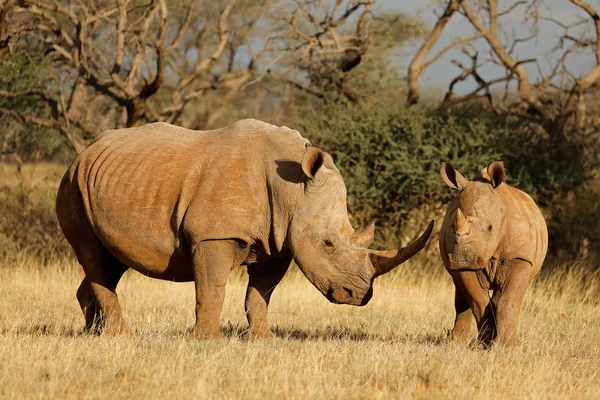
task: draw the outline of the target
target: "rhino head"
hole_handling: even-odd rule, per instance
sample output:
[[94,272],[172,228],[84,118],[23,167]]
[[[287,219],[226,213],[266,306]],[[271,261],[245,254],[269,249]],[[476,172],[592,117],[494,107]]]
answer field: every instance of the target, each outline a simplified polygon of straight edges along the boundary
[[316,147],[308,146],[302,161],[302,170],[305,177],[303,190],[290,222],[288,234],[290,247],[294,260],[302,272],[321,293],[334,303],[365,306],[373,295],[372,285],[374,278],[391,270],[421,250],[425,245],[431,233],[433,222],[421,237],[405,248],[389,251],[378,251],[367,249],[373,240],[375,223],[372,223],[360,231],[354,231],[349,220],[347,209],[345,184],[330,155]]
[[452,188],[458,190],[459,205],[454,210],[454,215],[449,215],[452,221],[448,234],[453,236],[450,241],[454,243],[453,248],[448,249],[449,255],[450,269],[458,269],[477,270],[485,268],[497,249],[503,235],[505,215],[505,209],[498,189],[505,179],[505,172],[503,162],[494,160],[487,168],[481,171],[481,176],[472,181],[467,179],[448,162],[442,162],[440,173],[445,183]]

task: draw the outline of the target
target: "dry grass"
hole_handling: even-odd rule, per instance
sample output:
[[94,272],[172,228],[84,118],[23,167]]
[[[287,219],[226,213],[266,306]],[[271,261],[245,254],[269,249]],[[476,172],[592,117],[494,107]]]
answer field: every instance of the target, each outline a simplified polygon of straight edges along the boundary
[[44,267],[28,258],[33,253],[20,249],[13,224],[24,216],[0,216],[7,229],[4,245],[12,244],[0,266],[0,398],[230,398],[538,398],[599,398],[600,390],[600,277],[587,274],[579,267],[538,278],[525,299],[519,345],[510,349],[496,348],[486,352],[471,346],[444,343],[445,333],[453,322],[453,286],[439,263],[426,271],[415,262],[377,280],[374,299],[364,308],[331,305],[296,270],[289,274],[274,293],[269,319],[282,341],[247,342],[242,339],[246,324],[243,307],[246,279],[243,269],[233,274],[221,322],[229,340],[220,342],[189,342],[187,331],[193,324],[194,285],[156,281],[128,271],[118,289],[127,322],[136,333],[135,338],[94,337],[80,334],[84,321],[74,295],[83,274],[74,262],[55,263],[60,240],[46,236],[59,234],[48,228],[50,222],[36,217],[31,210],[46,211],[44,193],[55,189],[65,167],[54,164],[24,165],[19,176],[14,165],[0,163],[1,196],[11,196],[15,187],[35,200],[22,210],[6,200],[7,207],[35,217],[20,224],[29,244],[33,232],[47,232],[34,244],[33,251],[44,245],[52,256],[43,258],[50,264]]
[[8,187],[17,187],[23,185],[27,189],[43,187],[57,188],[60,181],[67,168],[67,164],[63,164],[52,162],[47,162],[25,163],[21,166],[20,171],[18,164],[5,162],[0,161],[0,180],[1,186]]
[[237,272],[230,282],[221,323],[230,340],[218,342],[193,342],[188,340],[186,331],[193,325],[193,285],[156,281],[131,271],[126,274],[118,289],[126,319],[136,333],[135,338],[90,337],[79,333],[84,322],[74,295],[82,275],[78,267],[70,263],[40,268],[32,262],[23,261],[15,265],[0,265],[0,397],[5,398],[227,398],[548,398],[597,398],[600,394],[600,298],[598,277],[583,279],[581,273],[555,273],[537,281],[526,297],[518,347],[484,351],[469,346],[444,343],[445,331],[453,321],[451,280],[443,274],[424,274],[408,266],[394,274],[379,279],[372,302],[364,308],[331,305],[298,273],[291,273],[274,293],[269,320],[283,340],[262,342],[247,342],[240,338],[246,325],[243,309],[246,276]]

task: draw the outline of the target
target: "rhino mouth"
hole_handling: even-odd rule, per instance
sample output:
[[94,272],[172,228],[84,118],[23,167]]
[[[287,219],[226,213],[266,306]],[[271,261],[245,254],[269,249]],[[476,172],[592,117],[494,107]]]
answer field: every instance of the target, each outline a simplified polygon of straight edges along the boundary
[[373,296],[373,288],[374,287],[370,286],[367,292],[364,297],[363,296],[361,303],[360,302],[359,306],[365,306],[370,301]]
[[350,287],[331,287],[327,292],[325,296],[331,303],[338,304],[342,304],[358,306],[363,306],[367,304],[371,299],[373,295],[373,290],[372,284],[363,296],[359,296],[356,288]]

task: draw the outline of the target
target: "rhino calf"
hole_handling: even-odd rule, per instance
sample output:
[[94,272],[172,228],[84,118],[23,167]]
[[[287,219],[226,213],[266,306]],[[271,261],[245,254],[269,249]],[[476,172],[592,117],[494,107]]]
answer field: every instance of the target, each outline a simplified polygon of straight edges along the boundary
[[[456,317],[454,326],[449,335],[450,340],[468,340],[468,329],[474,315],[477,324],[479,340],[488,347],[493,342],[510,345],[515,342],[522,301],[530,281],[540,270],[547,251],[548,235],[544,217],[532,198],[524,192],[505,183],[505,170],[502,162],[494,161],[473,181],[467,180],[447,162],[441,162],[441,175],[446,185],[458,190],[458,194],[449,204],[440,233],[439,246],[444,265],[452,277],[455,287],[455,301]],[[493,297],[489,297],[489,290],[493,290]]]
[[296,131],[255,120],[244,120],[214,131],[196,131],[161,123],[104,132],[76,158],[61,181],[57,196],[56,209],[60,225],[86,275],[76,294],[86,321],[86,329],[111,333],[128,333],[116,294],[116,287],[123,273],[130,268],[153,278],[175,281],[194,281],[196,293],[196,321],[192,334],[193,338],[221,338],[219,320],[229,272],[240,264],[248,267],[249,280],[245,303],[251,338],[272,336],[267,324],[267,310],[271,295],[293,260],[314,286],[332,302],[364,306],[371,299],[374,277],[387,272],[421,250],[431,234],[432,224],[418,240],[400,250],[378,251],[368,249],[373,238],[374,224],[356,233],[348,219],[344,182],[330,155],[313,146]]

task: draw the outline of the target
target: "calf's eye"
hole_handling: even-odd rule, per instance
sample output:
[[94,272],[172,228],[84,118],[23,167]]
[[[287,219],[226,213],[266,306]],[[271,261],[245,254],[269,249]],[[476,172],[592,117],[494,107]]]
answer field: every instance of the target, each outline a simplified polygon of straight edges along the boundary
[[332,241],[328,240],[324,240],[323,242],[326,247],[333,247],[333,245]]
[[492,231],[492,225],[489,225],[488,227],[488,231]]

